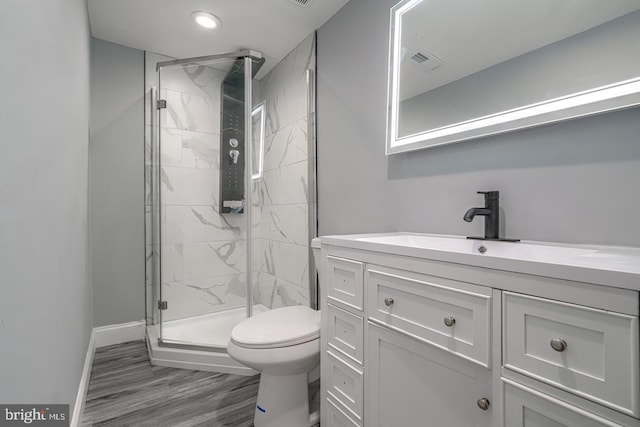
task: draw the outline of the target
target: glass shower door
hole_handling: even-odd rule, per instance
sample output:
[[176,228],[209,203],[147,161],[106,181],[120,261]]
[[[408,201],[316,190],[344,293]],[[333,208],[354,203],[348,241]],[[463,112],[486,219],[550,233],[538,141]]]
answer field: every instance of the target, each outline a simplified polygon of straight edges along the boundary
[[251,297],[247,281],[248,265],[250,260],[249,239],[250,210],[247,200],[247,175],[250,182],[250,150],[245,150],[245,137],[252,135],[245,118],[252,113],[247,103],[247,81],[245,71],[251,72],[251,61],[244,58],[232,57],[191,62],[173,61],[159,64],[158,110],[159,138],[159,194],[157,207],[160,220],[160,339],[162,344],[226,348],[231,328],[250,313],[248,302]]

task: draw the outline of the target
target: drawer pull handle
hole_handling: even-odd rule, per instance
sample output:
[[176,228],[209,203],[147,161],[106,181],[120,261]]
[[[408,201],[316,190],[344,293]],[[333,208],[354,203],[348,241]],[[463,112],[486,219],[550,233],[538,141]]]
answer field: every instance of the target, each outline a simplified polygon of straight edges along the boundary
[[456,322],[455,318],[451,316],[444,318],[444,324],[448,327],[452,327]]
[[390,307],[391,306],[394,304],[394,299],[390,297],[388,297],[384,299],[384,301],[385,305]]
[[551,347],[556,351],[560,352],[564,352],[566,350],[567,346],[567,342],[564,340],[560,338],[555,338],[550,341],[550,343]]
[[480,398],[482,399],[478,399],[477,402],[478,407],[484,411],[488,410],[490,406],[490,402],[489,400],[485,398]]

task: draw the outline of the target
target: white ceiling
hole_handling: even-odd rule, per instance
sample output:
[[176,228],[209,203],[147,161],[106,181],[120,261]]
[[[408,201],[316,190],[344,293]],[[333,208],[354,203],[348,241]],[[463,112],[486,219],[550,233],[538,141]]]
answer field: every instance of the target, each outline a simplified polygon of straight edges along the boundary
[[[305,8],[293,0],[87,0],[91,30],[94,37],[133,48],[155,52],[176,58],[210,55],[248,49],[259,51],[266,57],[266,61],[256,78],[261,78],[309,34],[320,27],[349,0],[310,0]],[[191,19],[191,13],[198,10],[209,11],[221,19],[223,28],[212,31],[197,26]]]

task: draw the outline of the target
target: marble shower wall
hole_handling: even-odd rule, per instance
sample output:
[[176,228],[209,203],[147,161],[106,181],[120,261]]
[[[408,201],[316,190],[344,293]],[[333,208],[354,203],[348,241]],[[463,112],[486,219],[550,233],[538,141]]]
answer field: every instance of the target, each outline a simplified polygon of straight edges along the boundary
[[266,102],[266,123],[263,165],[263,178],[253,182],[252,238],[254,293],[254,303],[260,303],[271,308],[300,304],[309,305],[309,245],[309,211],[315,212],[315,177],[309,170],[315,170],[315,153],[313,135],[308,135],[308,91],[306,69],[315,70],[315,34],[312,34],[290,53],[266,76],[259,83],[259,90],[254,91],[255,104]]
[[[161,151],[157,146],[157,129],[152,128],[152,108],[151,87],[158,87],[156,62],[174,59],[149,52],[145,54],[145,139],[147,290],[147,322],[152,323],[158,320],[159,285],[152,280],[159,275],[160,266],[155,255],[162,251],[162,299],[168,301],[169,309],[162,314],[166,321],[245,306],[246,288],[246,219],[244,215],[218,213],[219,189],[219,133],[220,83],[225,74],[208,67],[195,66],[163,72],[161,98],[167,100],[167,109],[162,111]],[[315,70],[315,35],[311,34],[261,81],[254,81],[254,103],[266,102],[265,144],[263,160],[264,175],[253,183],[252,224],[252,277],[254,302],[271,308],[309,303],[309,212],[315,212],[315,171],[315,146],[315,141],[308,134],[308,93],[306,69]],[[163,168],[156,177],[152,176],[157,167],[159,151]],[[160,197],[162,202],[161,211],[151,209]],[[162,234],[162,245],[153,240],[160,230]]]
[[[167,100],[167,108],[160,111],[160,149],[156,146],[152,151],[152,144],[158,144],[154,132],[158,131],[156,122],[152,128],[151,111],[151,87],[158,87],[156,62],[173,59],[146,52],[146,117],[145,121],[147,186],[147,312],[148,320],[158,318],[155,306],[159,297],[157,284],[152,284],[153,270],[161,268],[162,286],[162,299],[168,302],[168,309],[163,312],[163,320],[172,320],[246,306],[246,219],[244,215],[219,213],[220,86],[226,72],[209,66],[194,65],[176,68],[164,68],[161,73],[161,87],[160,98]],[[160,175],[152,178],[153,172],[159,151],[161,164]],[[161,234],[161,244],[152,240],[154,225]],[[161,251],[161,267],[155,264],[154,251]],[[151,209],[160,196],[161,209],[155,212]]]

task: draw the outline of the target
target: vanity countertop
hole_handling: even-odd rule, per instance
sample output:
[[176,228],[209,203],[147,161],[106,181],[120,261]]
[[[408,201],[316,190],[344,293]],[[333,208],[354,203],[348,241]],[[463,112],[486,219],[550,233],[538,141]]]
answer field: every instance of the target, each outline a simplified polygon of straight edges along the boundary
[[338,235],[321,236],[322,246],[328,245],[454,263],[541,276],[545,276],[600,285],[640,291],[640,248],[632,247],[566,244],[531,241],[509,242],[485,240],[473,240],[460,236],[398,232],[388,233]]

